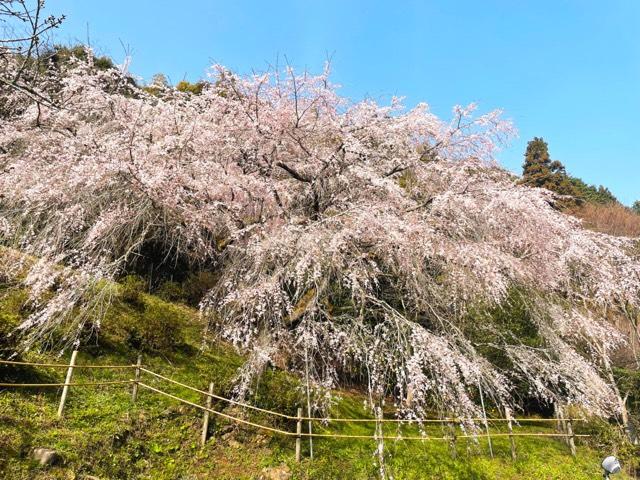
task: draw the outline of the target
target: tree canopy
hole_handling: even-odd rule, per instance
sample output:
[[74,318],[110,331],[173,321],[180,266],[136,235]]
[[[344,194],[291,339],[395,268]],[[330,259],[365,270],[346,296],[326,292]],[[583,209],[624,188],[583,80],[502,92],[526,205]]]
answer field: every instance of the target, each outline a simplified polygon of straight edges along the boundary
[[522,183],[531,186],[550,190],[565,198],[559,199],[558,203],[561,207],[570,208],[585,202],[598,204],[619,203],[617,199],[607,187],[589,185],[579,178],[567,174],[565,166],[559,161],[551,160],[548,149],[548,144],[542,138],[536,137],[528,142],[523,166]]
[[[326,390],[348,379],[360,379],[375,403],[392,394],[401,415],[418,417],[434,406],[468,418],[479,415],[476,394],[479,385],[501,405],[516,405],[515,385],[525,385],[529,394],[546,401],[578,402],[591,412],[605,416],[618,412],[621,398],[611,375],[611,353],[625,339],[601,313],[640,307],[640,266],[633,241],[585,230],[577,220],[551,207],[554,195],[540,186],[565,184],[564,168],[549,158],[545,141],[536,138],[527,149],[525,183],[494,164],[494,152],[514,131],[498,110],[477,115],[475,105],[454,107],[450,120],[439,119],[425,103],[406,110],[398,98],[384,106],[369,100],[353,103],[338,95],[327,70],[318,75],[287,70],[240,76],[217,64],[198,95],[165,85],[157,96],[131,83],[124,70],[99,68],[89,55],[47,72],[46,80],[34,86],[35,97],[14,89],[2,90],[7,120],[0,134],[0,230],[4,244],[32,258],[3,265],[6,275],[23,272],[35,311],[21,327],[24,346],[56,336],[63,343],[79,342],[87,328],[99,329],[109,298],[106,280],[118,279],[147,262],[210,269],[217,279],[200,304],[211,331],[251,354],[238,378],[237,395],[243,395],[266,364],[276,363],[304,375],[317,393],[313,401],[322,404]],[[519,327],[483,313],[510,308],[518,291],[528,292],[517,302],[526,312]],[[8,69],[20,68],[19,58],[11,57]],[[512,333],[516,326],[526,339]]]

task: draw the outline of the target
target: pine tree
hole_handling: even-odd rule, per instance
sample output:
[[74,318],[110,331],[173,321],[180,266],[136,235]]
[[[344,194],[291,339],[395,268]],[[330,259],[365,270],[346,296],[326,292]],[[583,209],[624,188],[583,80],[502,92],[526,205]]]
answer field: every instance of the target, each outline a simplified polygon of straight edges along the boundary
[[[523,165],[523,174],[522,183],[534,187],[545,188],[559,194],[576,197],[578,193],[575,188],[566,172],[564,165],[559,161],[552,161],[549,154],[548,145],[541,137],[534,137],[534,139],[528,142],[527,148],[525,154],[525,161]],[[566,201],[562,204],[568,207],[576,201]]]
[[542,187],[546,182],[551,172],[551,162],[548,150],[548,144],[542,138],[536,137],[528,142],[525,154],[525,161],[523,167],[523,177],[524,183],[533,186]]
[[636,213],[640,215],[640,200],[638,200],[634,202],[632,206],[632,210]]

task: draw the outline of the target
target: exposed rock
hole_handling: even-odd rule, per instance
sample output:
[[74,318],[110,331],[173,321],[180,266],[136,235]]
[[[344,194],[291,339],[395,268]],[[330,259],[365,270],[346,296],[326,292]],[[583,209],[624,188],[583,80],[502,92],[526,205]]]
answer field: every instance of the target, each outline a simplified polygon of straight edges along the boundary
[[289,480],[292,476],[290,468],[286,465],[281,465],[276,467],[267,467],[263,469],[261,473],[260,480]]
[[55,450],[51,449],[43,448],[34,448],[32,455],[33,459],[37,461],[40,465],[44,466],[48,466],[56,464],[60,462],[61,458],[59,454]]

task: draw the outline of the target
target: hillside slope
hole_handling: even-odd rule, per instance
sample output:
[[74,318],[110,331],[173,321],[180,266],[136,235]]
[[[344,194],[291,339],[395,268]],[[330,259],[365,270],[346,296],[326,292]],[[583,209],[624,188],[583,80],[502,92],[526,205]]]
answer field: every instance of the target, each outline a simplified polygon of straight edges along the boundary
[[[495,152],[513,130],[499,111],[479,112],[474,104],[454,107],[448,119],[437,118],[424,103],[406,109],[397,98],[385,105],[369,101],[352,102],[340,95],[327,70],[318,75],[289,71],[243,76],[216,65],[209,80],[192,94],[172,87],[150,90],[136,85],[124,71],[107,67],[88,50],[47,72],[41,96],[65,99],[64,108],[35,104],[31,97],[8,95],[7,128],[0,130],[0,235],[3,245],[39,259],[22,272],[34,300],[23,346],[58,339],[83,345],[95,326],[109,323],[101,317],[111,293],[106,283],[139,274],[152,292],[205,271],[214,279],[195,302],[223,339],[250,352],[243,379],[249,382],[270,362],[305,376],[310,386],[339,388],[357,381],[377,403],[389,397],[420,418],[437,407],[467,418],[480,415],[479,388],[505,408],[518,410],[522,397],[579,405],[602,418],[621,417],[623,399],[612,374],[613,352],[626,338],[606,320],[615,314],[633,321],[640,306],[640,262],[634,240],[594,232],[553,206],[558,199],[547,190],[520,185],[518,178],[494,164]],[[140,337],[147,329],[150,344],[162,348],[173,335],[155,315],[148,315],[125,332],[131,347],[141,346]],[[491,313],[515,307],[525,313],[516,320]],[[7,64],[19,74],[23,62],[15,55]],[[14,265],[9,264],[0,273],[9,276]]]
[[[303,441],[303,463],[294,463],[294,440],[243,426],[232,425],[223,419],[212,419],[210,440],[200,448],[201,411],[143,389],[135,405],[131,402],[129,385],[111,385],[99,387],[72,387],[63,419],[55,419],[60,389],[0,389],[0,477],[19,480],[80,479],[92,475],[102,479],[266,479],[270,468],[291,472],[293,479],[375,479],[378,474],[373,441],[345,439],[314,439],[314,460],[309,459],[309,444]],[[217,394],[230,397],[233,378],[243,359],[226,345],[214,344],[202,349],[199,317],[193,309],[145,294],[134,295],[125,286],[114,287],[114,305],[99,336],[92,338],[79,354],[78,364],[130,364],[135,360],[140,341],[145,349],[144,362],[150,369],[195,387],[204,388],[212,380]],[[579,443],[577,459],[572,458],[564,442],[551,439],[517,438],[518,461],[511,461],[508,439],[503,438],[492,441],[496,459],[489,459],[486,441],[476,444],[458,440],[455,459],[447,442],[386,442],[386,469],[397,479],[437,478],[442,479],[586,479],[599,478],[599,459],[610,451]],[[281,371],[267,369],[250,399],[251,403],[276,411],[293,414],[302,401],[296,380]],[[4,366],[0,368],[0,382],[47,383],[62,381],[65,370]],[[343,391],[332,412],[332,416],[369,417],[363,407],[364,396],[356,391]],[[152,317],[162,319],[164,325],[174,325],[173,343],[150,348],[154,330],[135,331],[134,325],[148,325]],[[0,314],[5,321],[17,321],[21,316],[20,290],[4,287]],[[74,382],[128,380],[131,371],[75,370]],[[41,467],[31,460],[31,451],[38,447],[53,448],[61,455],[61,463],[52,467]],[[194,402],[203,403],[200,394],[146,377],[145,382]],[[274,422],[265,416],[257,416],[218,404],[213,407],[253,420],[291,430],[296,427],[290,422]],[[363,423],[319,428],[344,434],[369,435],[372,430]],[[67,362],[69,351],[62,357],[32,352],[22,357],[30,361]],[[520,431],[543,431],[540,425],[523,423]],[[439,427],[430,427],[427,432],[434,437],[447,434]],[[394,435],[393,427],[386,427],[385,434]]]

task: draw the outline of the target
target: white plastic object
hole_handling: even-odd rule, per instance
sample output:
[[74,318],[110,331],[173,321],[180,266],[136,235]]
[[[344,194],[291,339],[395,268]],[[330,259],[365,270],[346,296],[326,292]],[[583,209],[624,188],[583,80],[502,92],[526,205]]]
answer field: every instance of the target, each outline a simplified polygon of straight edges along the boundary
[[602,463],[602,467],[606,473],[613,474],[621,472],[621,466],[619,460],[614,456],[609,456],[604,459]]

